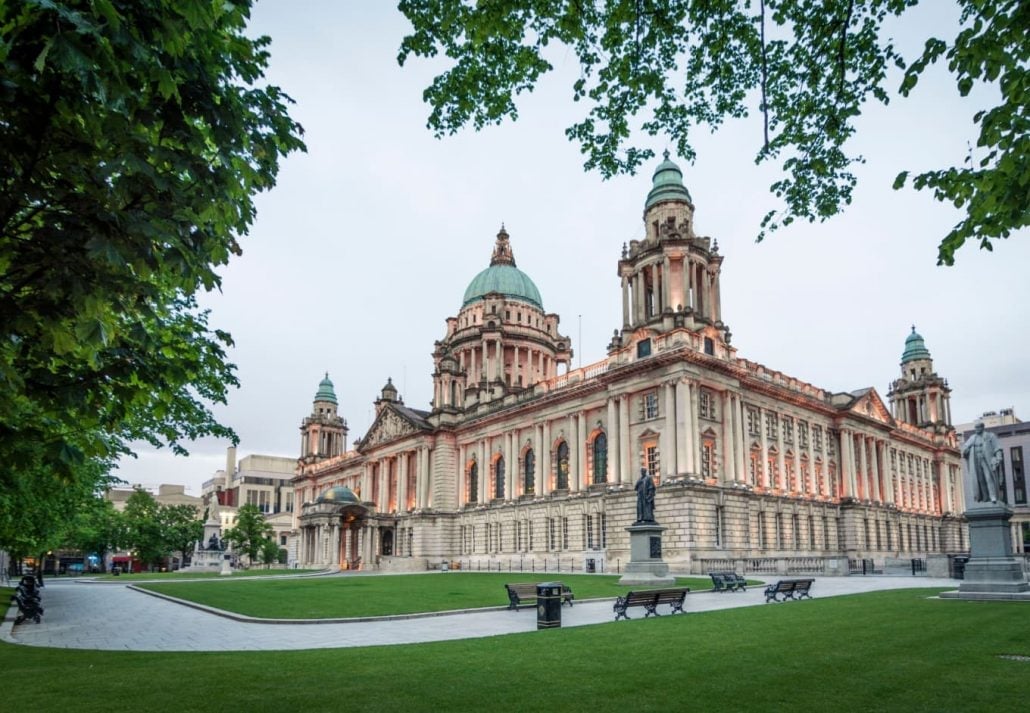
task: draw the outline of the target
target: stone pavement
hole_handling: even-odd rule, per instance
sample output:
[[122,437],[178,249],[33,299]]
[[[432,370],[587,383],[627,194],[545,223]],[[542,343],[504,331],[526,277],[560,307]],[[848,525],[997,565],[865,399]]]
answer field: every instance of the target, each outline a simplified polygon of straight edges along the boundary
[[[44,617],[41,623],[27,622],[13,627],[14,608],[0,625],[0,640],[21,645],[101,650],[184,651],[289,650],[403,644],[492,636],[536,630],[536,611],[532,606],[515,613],[502,608],[373,620],[293,623],[243,621],[142,593],[122,583],[94,583],[49,579],[43,592]],[[816,598],[880,590],[919,587],[958,587],[955,580],[905,576],[817,577],[811,591]],[[701,592],[688,594],[684,608],[687,613],[765,604],[762,586],[755,586],[742,593]],[[562,607],[563,627],[613,623],[612,599],[577,602],[573,608]],[[643,611],[630,610],[631,618],[643,618]],[[789,602],[778,606],[804,605]]]

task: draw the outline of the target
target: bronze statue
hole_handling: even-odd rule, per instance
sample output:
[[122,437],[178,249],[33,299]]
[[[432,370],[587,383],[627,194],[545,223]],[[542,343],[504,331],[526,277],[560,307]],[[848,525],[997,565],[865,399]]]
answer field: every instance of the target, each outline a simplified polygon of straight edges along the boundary
[[1003,454],[1002,449],[996,436],[992,433],[985,430],[983,422],[976,422],[975,433],[963,444],[962,455],[966,461],[968,475],[972,479],[974,501],[998,503],[998,480]]
[[654,523],[654,510],[655,488],[654,481],[648,473],[646,469],[642,468],[639,478],[635,485],[635,489],[637,493],[637,519],[635,524],[642,523]]

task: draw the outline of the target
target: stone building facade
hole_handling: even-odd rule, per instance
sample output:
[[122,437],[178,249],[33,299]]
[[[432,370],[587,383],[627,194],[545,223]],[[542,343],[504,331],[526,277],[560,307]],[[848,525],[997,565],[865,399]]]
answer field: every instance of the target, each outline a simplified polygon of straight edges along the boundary
[[887,404],[873,388],[835,394],[738,356],[721,311],[720,277],[723,261],[716,241],[695,234],[694,205],[677,166],[666,157],[655,172],[644,210],[644,236],[623,246],[617,266],[622,295],[621,329],[614,331],[605,360],[573,370],[571,341],[559,332],[559,316],[546,312],[536,284],[517,267],[508,232],[499,231],[489,266],[470,282],[457,315],[446,320],[446,332],[434,347],[433,398],[430,410],[410,409],[389,381],[375,403],[376,417],[367,434],[347,449],[347,428],[328,377],[320,385],[311,415],[302,421],[302,453],[295,478],[297,557],[301,566],[379,567],[385,569],[420,569],[456,559],[478,566],[541,568],[561,556],[578,567],[612,570],[628,560],[628,527],[636,513],[633,483],[643,467],[658,483],[654,516],[664,527],[663,556],[676,571],[704,572],[712,568],[847,573],[848,560],[871,560],[879,564],[964,550],[964,501],[956,436],[950,424],[950,388],[935,372],[923,339],[912,329]]

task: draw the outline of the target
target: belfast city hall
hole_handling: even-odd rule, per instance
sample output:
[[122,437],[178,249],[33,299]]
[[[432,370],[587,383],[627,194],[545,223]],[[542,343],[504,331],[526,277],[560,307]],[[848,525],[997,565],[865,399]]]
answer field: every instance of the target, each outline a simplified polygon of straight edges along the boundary
[[429,410],[408,407],[390,381],[382,388],[368,432],[348,445],[348,429],[328,375],[319,385],[310,415],[301,422],[301,451],[294,483],[297,508],[289,550],[297,565],[401,571],[434,568],[457,561],[474,568],[575,568],[587,571],[614,571],[629,559],[629,527],[635,518],[634,482],[643,468],[656,481],[655,518],[664,528],[662,555],[674,571],[699,573],[726,568],[758,572],[844,574],[859,561],[878,567],[912,560],[939,561],[966,547],[961,470],[946,381],[935,373],[930,353],[914,327],[902,346],[900,370],[884,398],[872,387],[835,394],[738,355],[720,309],[720,277],[723,261],[716,241],[695,233],[694,206],[678,166],[667,158],[657,167],[643,209],[643,237],[622,246],[617,266],[622,292],[622,328],[614,332],[604,360],[573,370],[571,341],[559,331],[559,316],[547,313],[537,285],[517,266],[512,241],[502,226],[487,267],[472,279],[433,352],[433,396]]

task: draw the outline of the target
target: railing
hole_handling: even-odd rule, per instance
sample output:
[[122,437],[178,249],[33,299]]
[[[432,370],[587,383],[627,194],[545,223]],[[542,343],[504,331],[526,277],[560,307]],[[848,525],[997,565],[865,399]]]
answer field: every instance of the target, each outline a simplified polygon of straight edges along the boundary
[[876,573],[874,560],[870,559],[849,559],[849,574],[854,575],[868,575]]
[[811,573],[818,574],[825,571],[825,564],[823,558],[819,557],[796,557],[792,558],[788,558],[786,564],[787,574]]
[[746,573],[767,574],[778,574],[778,558],[750,558],[745,561]]

